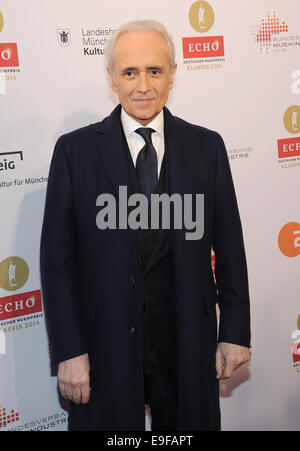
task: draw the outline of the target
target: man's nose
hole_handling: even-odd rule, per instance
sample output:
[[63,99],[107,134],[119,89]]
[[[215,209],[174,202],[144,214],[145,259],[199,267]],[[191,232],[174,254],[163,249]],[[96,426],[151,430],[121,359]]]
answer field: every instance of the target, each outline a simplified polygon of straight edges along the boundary
[[138,79],[137,90],[140,92],[145,93],[149,91],[151,87],[150,84],[149,77],[147,72],[140,72]]

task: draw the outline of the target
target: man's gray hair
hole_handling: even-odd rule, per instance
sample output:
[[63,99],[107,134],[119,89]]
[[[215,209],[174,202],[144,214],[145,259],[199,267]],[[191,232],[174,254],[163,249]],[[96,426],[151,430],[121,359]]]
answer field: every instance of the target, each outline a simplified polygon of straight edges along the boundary
[[169,49],[170,59],[170,68],[172,68],[175,63],[175,47],[171,36],[163,24],[157,21],[153,20],[141,20],[137,21],[133,21],[126,23],[119,27],[110,39],[107,44],[105,48],[105,53],[107,60],[107,64],[112,74],[114,71],[113,50],[116,42],[119,37],[125,33],[134,32],[152,32],[154,31],[158,33],[163,37],[167,44]]

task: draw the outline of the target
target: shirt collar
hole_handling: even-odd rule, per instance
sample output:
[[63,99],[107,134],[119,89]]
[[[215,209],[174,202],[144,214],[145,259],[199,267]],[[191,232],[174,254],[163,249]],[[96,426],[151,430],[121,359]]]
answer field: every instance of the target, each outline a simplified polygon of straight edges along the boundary
[[[130,135],[135,132],[136,129],[139,128],[143,127],[143,126],[127,114],[123,108],[122,106],[121,113],[121,120],[126,138],[129,138]],[[161,110],[161,111],[154,120],[149,123],[146,127],[148,128],[148,127],[153,129],[161,136],[165,135],[164,134],[164,117],[163,110]]]

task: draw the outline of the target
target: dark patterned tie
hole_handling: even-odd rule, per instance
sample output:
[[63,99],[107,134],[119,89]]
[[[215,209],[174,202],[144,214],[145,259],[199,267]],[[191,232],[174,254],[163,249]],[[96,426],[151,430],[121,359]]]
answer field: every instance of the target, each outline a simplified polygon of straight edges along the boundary
[[158,177],[158,172],[157,153],[152,143],[151,135],[155,130],[148,128],[140,128],[135,131],[144,139],[146,144],[140,151],[137,158],[136,163],[136,168],[138,175],[140,186],[142,193],[146,195],[149,201],[150,196],[154,189],[157,183]]

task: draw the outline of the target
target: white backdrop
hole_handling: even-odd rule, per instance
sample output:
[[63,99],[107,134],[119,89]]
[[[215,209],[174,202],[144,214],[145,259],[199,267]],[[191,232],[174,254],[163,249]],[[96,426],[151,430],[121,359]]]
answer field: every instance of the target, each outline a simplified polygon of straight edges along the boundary
[[[226,143],[240,208],[247,254],[252,311],[252,337],[253,355],[251,363],[238,371],[230,382],[221,382],[222,430],[300,430],[300,357],[296,355],[300,336],[299,308],[300,230],[299,194],[300,182],[300,6],[299,0],[253,0],[245,2],[215,0],[205,1],[184,0],[180,2],[153,0],[147,3],[136,0],[101,2],[94,0],[75,2],[71,0],[54,0],[50,2],[2,0],[0,7],[0,188],[1,215],[0,230],[0,430],[67,430],[67,413],[58,398],[56,377],[51,377],[46,329],[42,308],[38,304],[38,295],[41,288],[39,273],[39,244],[48,172],[54,144],[61,134],[102,119],[115,107],[116,100],[108,88],[102,51],[104,39],[123,22],[135,19],[156,19],[164,23],[174,38],[178,68],[175,85],[167,104],[172,113],[188,121],[219,131]],[[215,18],[209,29],[195,30],[188,17],[191,6],[196,13],[202,6],[205,12],[202,26],[207,24],[213,10]],[[203,56],[193,54],[191,59],[184,59],[182,38],[196,38],[206,52]],[[224,56],[213,56],[222,35],[224,42]],[[282,139],[289,140],[281,150],[283,158],[278,157],[278,141]],[[264,23],[271,33],[263,35]],[[61,35],[67,37],[67,43],[60,42]],[[257,42],[257,35],[264,40]]]

